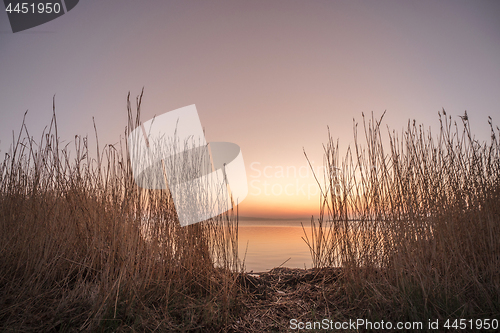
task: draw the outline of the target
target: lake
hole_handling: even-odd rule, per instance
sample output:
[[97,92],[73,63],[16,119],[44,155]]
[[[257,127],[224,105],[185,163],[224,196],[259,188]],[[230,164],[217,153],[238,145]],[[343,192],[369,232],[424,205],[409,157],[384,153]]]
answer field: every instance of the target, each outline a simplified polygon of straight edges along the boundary
[[[300,221],[274,220],[254,220],[247,219],[239,221],[239,256],[242,261],[244,258],[245,268],[246,272],[264,272],[279,266],[293,268],[312,268],[312,261],[309,249],[302,237],[304,237],[304,231],[300,225]],[[304,220],[304,227],[310,237],[310,225],[308,221]]]

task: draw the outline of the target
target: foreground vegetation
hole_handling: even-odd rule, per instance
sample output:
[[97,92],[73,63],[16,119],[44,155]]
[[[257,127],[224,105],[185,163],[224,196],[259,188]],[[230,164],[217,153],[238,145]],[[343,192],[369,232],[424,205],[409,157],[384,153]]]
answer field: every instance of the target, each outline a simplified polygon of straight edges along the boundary
[[[421,321],[463,318],[499,318],[500,312],[500,161],[499,128],[494,129],[490,117],[491,140],[488,144],[478,142],[471,133],[467,113],[457,125],[444,110],[439,115],[441,126],[437,138],[413,121],[400,135],[389,131],[388,140],[384,142],[381,127],[381,119],[364,122],[364,143],[358,138],[357,123],[354,129],[355,142],[343,159],[339,159],[338,143],[331,138],[325,148],[326,182],[322,185],[322,201],[320,219],[312,222],[313,238],[308,240],[315,267],[342,267],[343,282],[328,292],[338,294],[338,288],[343,289],[354,315],[374,319]],[[329,293],[325,290],[327,304]]]
[[[499,128],[494,129],[490,118],[491,138],[490,143],[479,143],[471,134],[467,114],[458,125],[443,111],[439,115],[441,126],[437,137],[411,121],[401,135],[389,131],[385,142],[381,127],[382,119],[363,122],[363,141],[359,137],[356,123],[354,129],[354,143],[343,158],[339,158],[338,142],[331,138],[324,148],[326,172],[324,183],[318,183],[322,190],[319,219],[311,219],[311,233],[305,233],[304,239],[309,246],[315,268],[308,270],[276,268],[267,273],[246,275],[244,281],[248,295],[244,301],[247,310],[236,328],[242,331],[295,331],[299,328],[316,327],[316,331],[404,331],[497,331],[500,319],[500,161]],[[392,328],[385,326],[335,327],[358,319],[378,324],[391,322]],[[408,329],[397,329],[397,323],[406,324]],[[438,325],[429,328],[430,321]]]
[[[440,132],[437,137],[411,122],[401,135],[389,131],[387,141],[382,140],[381,119],[365,122],[362,144],[355,126],[355,143],[343,159],[339,158],[338,143],[331,138],[325,148],[326,182],[318,185],[322,188],[320,217],[311,221],[312,238],[304,238],[310,248],[315,268],[311,270],[276,269],[264,274],[243,274],[237,251],[237,213],[230,211],[214,219],[183,228],[179,226],[171,196],[167,191],[138,189],[133,180],[126,144],[97,148],[97,159],[91,158],[86,138],[75,137],[74,146],[59,147],[55,111],[51,124],[38,143],[31,137],[24,125],[0,168],[0,331],[283,331],[289,330],[291,318],[306,322],[327,318],[334,321],[362,318],[374,321],[423,321],[453,318],[498,318],[500,311],[500,161],[499,130],[491,127],[491,140],[488,144],[477,142],[471,134],[467,116],[457,126],[442,110]],[[135,115],[128,102],[129,121],[125,136],[140,124],[140,96]]]
[[[195,330],[200,328],[216,330],[226,325],[238,308],[237,289],[234,285],[238,269],[237,252],[237,222],[235,214],[229,212],[212,220],[186,227],[180,227],[170,195],[164,191],[139,189],[132,178],[126,147],[106,146],[101,152],[98,148],[98,160],[91,160],[86,138],[76,137],[73,149],[59,147],[55,112],[51,125],[38,143],[31,139],[24,123],[17,141],[0,167],[0,331],[116,331],[131,330],[152,331]],[[139,125],[140,103],[137,99],[137,115],[133,117],[129,101],[129,121],[127,134]]]

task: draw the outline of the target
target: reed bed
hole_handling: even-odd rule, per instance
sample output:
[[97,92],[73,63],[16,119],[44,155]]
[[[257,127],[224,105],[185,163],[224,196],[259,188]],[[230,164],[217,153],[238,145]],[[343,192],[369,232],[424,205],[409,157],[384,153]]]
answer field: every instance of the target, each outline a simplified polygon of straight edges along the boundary
[[[143,190],[134,183],[126,141],[96,149],[92,159],[87,138],[78,136],[68,145],[60,147],[54,107],[52,122],[38,142],[32,138],[23,122],[19,135],[0,166],[0,331],[254,331],[286,331],[292,318],[306,321],[327,318],[334,321],[354,319],[417,321],[454,318],[499,318],[500,308],[500,130],[489,121],[492,136],[489,143],[478,142],[471,133],[467,114],[457,125],[443,110],[439,115],[440,130],[437,136],[411,121],[401,134],[389,130],[384,140],[381,129],[382,119],[364,120],[363,141],[354,125],[354,144],[340,160],[338,144],[331,136],[324,147],[326,172],[324,183],[319,183],[321,194],[319,219],[311,219],[311,237],[304,237],[310,248],[314,266],[311,270],[276,269],[263,274],[246,274],[238,256],[238,212],[231,211],[195,225],[180,227],[171,195],[167,190]],[[124,137],[140,125],[141,94],[137,99],[134,113],[128,98],[128,123]]]
[[341,267],[343,279],[332,288],[325,287],[326,302],[338,308],[332,295],[342,294],[352,311],[344,313],[345,318],[364,316],[372,319],[397,320],[415,320],[469,318],[498,318],[500,311],[500,162],[499,127],[495,129],[490,117],[491,139],[488,143],[477,141],[471,132],[467,113],[458,124],[443,110],[439,113],[440,131],[436,137],[430,131],[412,121],[401,134],[387,129],[387,136],[382,134],[382,118],[366,120],[363,114],[363,140],[358,133],[358,125],[354,123],[354,144],[341,160],[337,142],[330,136],[324,148],[326,172],[324,183],[319,183],[322,193],[319,219],[311,221],[312,237],[306,239],[316,268]]
[[[75,140],[64,147],[60,147],[54,105],[54,115],[51,123],[38,142],[31,137],[24,123],[18,137],[0,167],[0,330],[7,331],[217,331],[231,320],[239,309],[239,290],[235,285],[236,273],[241,269],[237,252],[237,213],[231,211],[210,220],[186,227],[180,227],[171,196],[167,191],[141,189],[134,184],[126,142],[118,145],[106,145],[101,151],[97,140],[97,158],[92,158],[86,137],[75,136]],[[140,124],[141,93],[134,112],[128,97],[128,124],[124,137]]]

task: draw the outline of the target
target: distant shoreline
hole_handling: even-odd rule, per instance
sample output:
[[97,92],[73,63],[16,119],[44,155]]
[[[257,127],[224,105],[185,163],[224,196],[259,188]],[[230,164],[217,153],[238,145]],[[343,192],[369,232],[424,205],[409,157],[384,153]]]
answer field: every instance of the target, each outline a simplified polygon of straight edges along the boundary
[[291,219],[284,218],[259,218],[244,216],[245,217],[239,216],[238,223],[240,227],[249,227],[253,226],[257,227],[262,226],[262,227],[271,226],[296,227],[300,227],[302,222],[305,226],[309,226],[310,220],[301,218],[289,218]]

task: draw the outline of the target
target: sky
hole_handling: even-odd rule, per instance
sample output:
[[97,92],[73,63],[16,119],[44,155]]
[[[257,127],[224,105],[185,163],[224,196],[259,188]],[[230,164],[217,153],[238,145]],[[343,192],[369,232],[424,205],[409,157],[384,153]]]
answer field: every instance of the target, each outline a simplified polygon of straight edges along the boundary
[[247,1],[168,1],[86,0],[59,18],[23,32],[12,33],[6,13],[0,11],[0,155],[7,153],[12,142],[13,132],[18,133],[24,114],[27,109],[26,125],[36,139],[50,122],[54,94],[60,139],[68,144],[77,135],[88,136],[91,146],[94,142],[94,118],[101,146],[120,142],[127,124],[126,98],[129,91],[133,100],[144,90],[141,118],[145,121],[156,115],[195,103],[208,141],[229,141],[241,146],[250,193],[239,206],[239,214],[245,216],[287,218],[317,215],[319,210],[318,189],[304,155],[305,150],[316,172],[321,173],[323,144],[327,142],[329,126],[332,137],[337,138],[342,149],[353,143],[353,121],[362,122],[362,113],[379,117],[386,111],[383,124],[401,131],[412,118],[437,132],[439,124],[437,112],[444,108],[455,120],[467,110],[473,132],[480,141],[489,139],[488,115],[499,125],[500,114],[500,1],[306,1],[284,0]]

